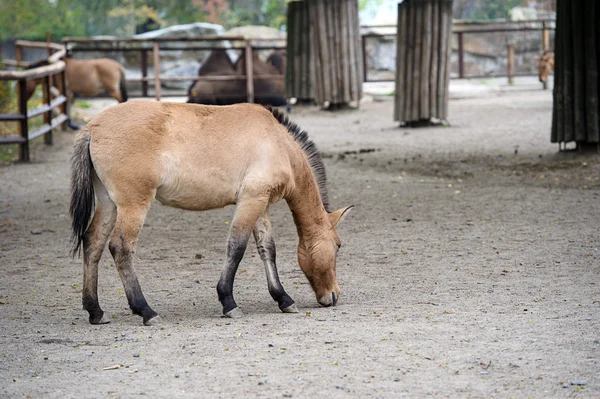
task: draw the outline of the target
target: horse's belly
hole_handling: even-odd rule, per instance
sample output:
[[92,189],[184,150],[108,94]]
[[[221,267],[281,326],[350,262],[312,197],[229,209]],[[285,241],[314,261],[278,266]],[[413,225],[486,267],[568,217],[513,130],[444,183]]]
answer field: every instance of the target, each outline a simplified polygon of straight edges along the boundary
[[206,210],[220,208],[230,205],[235,204],[236,200],[235,195],[235,189],[227,188],[223,184],[198,181],[193,181],[183,182],[179,181],[174,184],[165,184],[160,186],[157,190],[156,199],[164,205],[179,208],[191,210]]

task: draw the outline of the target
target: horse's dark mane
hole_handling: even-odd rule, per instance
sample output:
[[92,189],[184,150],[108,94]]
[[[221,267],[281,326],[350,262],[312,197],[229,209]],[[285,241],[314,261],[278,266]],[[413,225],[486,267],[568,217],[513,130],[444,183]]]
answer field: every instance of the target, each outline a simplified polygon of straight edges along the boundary
[[309,139],[307,132],[301,129],[297,124],[293,122],[281,111],[266,104],[265,108],[270,111],[280,124],[287,128],[287,129],[290,134],[299,145],[307,157],[314,176],[317,182],[322,203],[326,211],[330,213],[329,206],[329,202],[326,181],[326,171],[320,154],[314,142]]
[[25,68],[27,70],[43,66],[50,65],[50,64],[47,59],[43,59],[38,61],[37,61],[30,64]]

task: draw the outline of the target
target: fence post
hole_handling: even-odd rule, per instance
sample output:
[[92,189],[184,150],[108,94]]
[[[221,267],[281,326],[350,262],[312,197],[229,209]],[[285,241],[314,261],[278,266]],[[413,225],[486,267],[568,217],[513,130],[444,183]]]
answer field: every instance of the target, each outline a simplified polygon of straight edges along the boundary
[[549,49],[549,29],[548,29],[546,21],[543,22],[542,37],[542,50],[543,52]]
[[19,144],[19,160],[23,162],[29,162],[29,143],[28,130],[27,107],[26,80],[21,78],[18,82],[18,105],[19,113],[24,117],[19,122],[21,136],[26,140]]
[[18,44],[17,43],[15,47],[16,55],[16,70],[20,70],[19,69],[21,66],[22,53],[22,49],[20,45]]
[[514,82],[514,57],[515,51],[514,44],[510,43],[508,44],[507,45],[507,68],[508,84],[513,86]]
[[458,54],[459,78],[464,78],[464,32],[458,32]]
[[368,67],[367,62],[366,42],[366,38],[363,34],[361,37],[362,44],[363,62],[363,82],[367,82],[367,77],[368,79],[367,72],[368,74],[367,67]]
[[51,33],[50,31],[46,31],[46,35],[47,53],[49,58],[52,54],[52,48],[50,47],[51,41]]
[[141,61],[140,65],[141,69],[141,75],[144,80],[142,82],[142,96],[144,97],[148,97],[148,81],[144,79],[146,79],[148,75],[147,50],[142,48],[141,53]]
[[[51,103],[50,76],[46,76],[43,80],[43,85],[44,101],[49,107]],[[50,109],[44,113],[44,122],[51,126],[52,122],[52,109]],[[52,128],[44,136],[44,143],[48,145],[52,145]]]
[[69,101],[69,97],[66,84],[66,70],[60,71],[60,83],[61,81],[60,87],[63,89],[61,94],[65,97],[65,101],[61,106],[63,113],[69,118],[64,122],[63,122],[62,126],[63,131],[66,130],[67,126],[70,126],[71,124]]
[[253,54],[252,45],[250,40],[246,40],[245,44],[245,52],[246,72],[247,94],[247,101],[250,103],[254,103],[254,90],[253,67]]
[[157,101],[160,101],[161,97],[160,76],[159,53],[159,43],[155,41],[153,44],[153,55],[154,71],[155,77],[154,75],[155,85],[155,96]]

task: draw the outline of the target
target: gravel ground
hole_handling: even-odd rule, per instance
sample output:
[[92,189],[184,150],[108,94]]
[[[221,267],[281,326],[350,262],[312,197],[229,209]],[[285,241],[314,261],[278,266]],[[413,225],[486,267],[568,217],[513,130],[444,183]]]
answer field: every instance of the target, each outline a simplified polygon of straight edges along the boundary
[[[69,258],[68,165],[74,134],[57,133],[54,147],[36,147],[31,164],[3,165],[0,174],[0,396],[9,398],[258,397],[330,398],[463,397],[600,397],[600,159],[598,155],[561,152],[549,142],[551,92],[513,90],[451,101],[450,127],[400,129],[392,120],[392,103],[387,96],[363,105],[359,111],[322,112],[312,107],[294,109],[291,117],[307,130],[325,155],[332,206],[357,205],[338,230],[344,244],[338,260],[338,280],[343,293],[336,308],[321,308],[295,261],[295,226],[284,202],[272,207],[281,281],[301,309],[299,314],[281,314],[267,292],[263,267],[253,246],[249,246],[235,282],[236,300],[247,315],[238,320],[223,319],[215,288],[222,266],[231,208],[195,214],[154,204],[138,244],[136,267],[147,299],[164,320],[161,327],[143,327],[141,318],[131,315],[110,254],[106,250],[100,265],[100,300],[112,323],[91,327],[81,306],[81,260]],[[93,99],[91,108],[77,110],[81,118],[91,117],[111,101]]]

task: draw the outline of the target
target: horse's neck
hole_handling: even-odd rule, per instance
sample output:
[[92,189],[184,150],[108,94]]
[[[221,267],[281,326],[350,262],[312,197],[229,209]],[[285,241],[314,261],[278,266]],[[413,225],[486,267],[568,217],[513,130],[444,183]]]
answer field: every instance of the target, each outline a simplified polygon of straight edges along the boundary
[[311,169],[306,162],[302,162],[301,170],[295,174],[295,186],[293,191],[288,195],[286,199],[294,218],[300,238],[309,238],[315,235],[323,225],[326,216],[326,212],[321,199],[318,186]]

